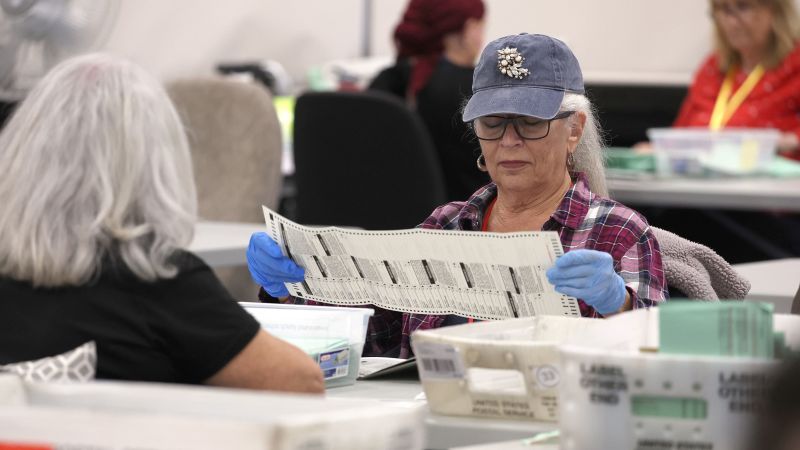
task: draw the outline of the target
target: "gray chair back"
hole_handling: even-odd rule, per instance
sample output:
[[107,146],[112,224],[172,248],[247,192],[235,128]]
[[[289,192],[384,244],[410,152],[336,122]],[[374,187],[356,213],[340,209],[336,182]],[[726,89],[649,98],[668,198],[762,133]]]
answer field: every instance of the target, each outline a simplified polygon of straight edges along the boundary
[[[184,123],[191,147],[198,195],[199,217],[205,220],[245,222],[263,222],[261,204],[277,210],[282,180],[281,171],[282,145],[280,127],[270,93],[261,86],[224,79],[180,79],[168,84],[167,89]],[[246,265],[214,270],[237,300],[256,301],[258,287],[251,281]]]

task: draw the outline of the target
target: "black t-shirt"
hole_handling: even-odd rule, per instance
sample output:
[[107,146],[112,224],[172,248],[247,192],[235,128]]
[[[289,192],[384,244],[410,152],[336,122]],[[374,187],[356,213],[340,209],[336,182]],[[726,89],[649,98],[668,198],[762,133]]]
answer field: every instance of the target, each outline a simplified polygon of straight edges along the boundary
[[479,188],[490,181],[487,174],[478,170],[476,160],[480,153],[480,144],[462,120],[461,110],[464,103],[471,94],[473,68],[458,66],[442,57],[426,85],[418,94],[416,100],[416,108],[430,133],[438,153],[445,177],[449,198],[453,200],[466,200]]
[[401,58],[393,65],[379,72],[377,76],[371,81],[368,87],[369,90],[376,90],[392,94],[401,99],[405,99],[411,73],[411,64],[407,58]]
[[147,283],[138,279],[120,264],[105,264],[103,274],[87,286],[37,290],[27,283],[0,278],[0,364],[34,360],[63,353],[90,341],[95,341],[97,350],[97,378],[184,383],[201,383],[220,370],[250,342],[260,328],[258,322],[237,304],[205,263],[191,253],[177,252],[172,259],[179,270],[177,277]]

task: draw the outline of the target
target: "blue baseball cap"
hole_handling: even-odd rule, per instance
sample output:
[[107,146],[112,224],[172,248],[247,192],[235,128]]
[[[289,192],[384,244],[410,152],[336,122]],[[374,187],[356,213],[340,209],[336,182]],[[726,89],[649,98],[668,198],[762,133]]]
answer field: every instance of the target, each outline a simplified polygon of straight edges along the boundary
[[536,117],[542,119],[550,119],[557,114],[566,92],[584,94],[584,87],[582,73],[578,61],[570,49],[560,40],[544,35],[523,33],[504,37],[492,41],[484,48],[474,72],[472,88],[473,95],[469,100],[463,112],[463,122],[469,122],[481,116],[504,114],[515,114]]

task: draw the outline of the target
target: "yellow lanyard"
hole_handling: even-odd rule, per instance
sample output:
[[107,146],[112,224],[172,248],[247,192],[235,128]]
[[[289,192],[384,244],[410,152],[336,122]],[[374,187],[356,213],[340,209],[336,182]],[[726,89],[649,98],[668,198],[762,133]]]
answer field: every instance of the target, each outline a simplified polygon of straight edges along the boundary
[[744,82],[735,93],[731,95],[736,69],[732,67],[727,73],[716,100],[709,125],[710,129],[715,131],[724,127],[744,100],[752,91],[763,76],[765,71],[762,65],[758,64],[749,74]]

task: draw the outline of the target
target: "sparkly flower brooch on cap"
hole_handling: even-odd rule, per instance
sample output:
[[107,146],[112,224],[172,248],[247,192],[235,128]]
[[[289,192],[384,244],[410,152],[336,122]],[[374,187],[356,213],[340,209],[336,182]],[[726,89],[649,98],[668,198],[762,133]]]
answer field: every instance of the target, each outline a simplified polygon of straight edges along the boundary
[[517,50],[517,48],[512,48],[506,47],[498,51],[498,68],[502,74],[506,75],[511,78],[521,79],[529,75],[529,70],[522,67],[522,63],[525,59]]

